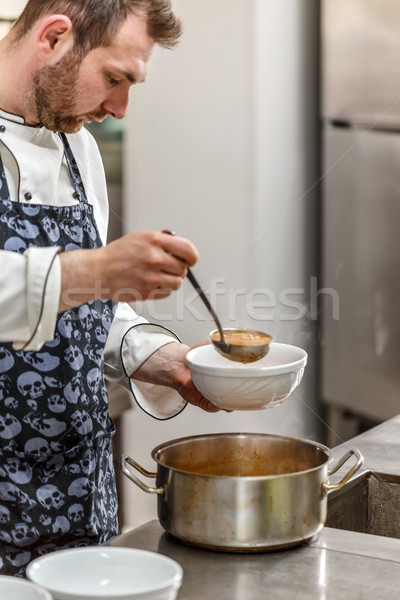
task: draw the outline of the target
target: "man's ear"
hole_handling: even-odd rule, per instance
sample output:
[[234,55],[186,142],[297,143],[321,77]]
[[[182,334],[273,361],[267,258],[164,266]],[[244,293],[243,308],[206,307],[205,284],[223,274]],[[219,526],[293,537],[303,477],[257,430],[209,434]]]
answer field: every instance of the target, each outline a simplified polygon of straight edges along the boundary
[[52,15],[44,19],[36,35],[36,50],[39,60],[48,64],[53,64],[62,58],[64,54],[72,48],[74,43],[71,20],[65,15]]

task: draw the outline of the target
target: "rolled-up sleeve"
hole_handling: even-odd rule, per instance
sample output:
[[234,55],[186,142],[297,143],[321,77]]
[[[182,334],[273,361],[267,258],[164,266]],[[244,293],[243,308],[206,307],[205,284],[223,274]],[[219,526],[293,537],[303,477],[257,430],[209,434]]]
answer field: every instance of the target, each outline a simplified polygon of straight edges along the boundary
[[39,351],[43,344],[54,339],[54,335],[59,304],[61,285],[61,270],[58,255],[61,250],[58,246],[48,248],[30,248],[22,254],[0,250],[0,342],[12,342],[15,350]]
[[105,349],[105,376],[110,384],[120,384],[131,391],[134,399],[140,408],[156,419],[168,419],[182,411],[187,404],[176,391],[169,387],[136,381],[132,381],[130,377],[143,363],[149,357],[161,347],[172,342],[180,341],[173,332],[161,326],[150,323],[135,313],[131,306],[125,303],[120,303],[117,308],[116,314],[110,330]]

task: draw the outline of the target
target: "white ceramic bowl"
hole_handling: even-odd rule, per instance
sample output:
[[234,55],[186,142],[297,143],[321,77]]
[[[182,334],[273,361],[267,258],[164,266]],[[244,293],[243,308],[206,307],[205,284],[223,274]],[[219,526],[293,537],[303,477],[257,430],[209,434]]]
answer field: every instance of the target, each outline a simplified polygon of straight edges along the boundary
[[175,600],[182,581],[183,571],[179,564],[169,558],[157,553],[137,549],[99,546],[57,551],[36,559],[28,565],[27,574],[32,581],[48,589],[56,600]]
[[0,575],[0,598],[3,600],[53,600],[51,594],[46,590],[33,583],[17,577],[5,576]]
[[218,353],[211,344],[189,350],[186,359],[195,385],[202,395],[218,407],[227,410],[257,410],[275,406],[287,398],[299,384],[303,376],[305,366],[307,362],[307,354],[303,349],[290,345],[272,342],[267,356],[255,362],[245,364],[231,361]]

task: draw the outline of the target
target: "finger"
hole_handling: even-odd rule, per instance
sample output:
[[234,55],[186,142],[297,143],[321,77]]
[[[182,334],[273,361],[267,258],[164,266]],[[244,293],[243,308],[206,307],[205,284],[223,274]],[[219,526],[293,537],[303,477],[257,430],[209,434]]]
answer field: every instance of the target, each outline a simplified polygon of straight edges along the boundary
[[235,412],[232,410],[222,409],[219,408],[202,396],[200,400],[195,403],[195,405],[207,412],[212,413],[220,412],[223,410],[223,412],[230,413]]
[[171,254],[166,254],[164,257],[163,265],[161,269],[161,272],[168,274],[177,276],[183,278],[185,278],[187,274],[187,263],[177,258]]
[[150,293],[146,299],[149,300],[159,300],[164,299],[170,296],[171,294],[171,289],[160,288],[156,288],[158,289],[155,289]]
[[196,400],[196,405],[202,409],[207,412],[212,413],[220,412],[220,409],[213,404],[209,401],[203,396],[201,396],[201,397],[197,402]]
[[162,238],[161,239],[162,246],[165,251],[170,253],[190,266],[192,266],[197,262],[198,258],[198,252],[194,245],[188,240],[184,238],[178,236],[174,236],[166,233],[161,233]]
[[181,286],[183,281],[183,277],[171,275],[170,274],[161,272],[158,278],[158,289],[163,289],[171,291],[177,291]]

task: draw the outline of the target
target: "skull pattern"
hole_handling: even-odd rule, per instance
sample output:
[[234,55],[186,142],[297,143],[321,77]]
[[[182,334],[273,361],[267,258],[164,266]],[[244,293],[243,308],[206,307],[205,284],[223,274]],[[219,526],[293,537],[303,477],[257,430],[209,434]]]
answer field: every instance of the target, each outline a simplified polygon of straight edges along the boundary
[[59,510],[64,503],[65,494],[60,491],[58,487],[50,484],[46,484],[38,489],[36,493],[37,498],[42,506],[47,509],[52,509]]
[[23,372],[18,378],[17,381],[17,386],[19,391],[23,398],[28,399],[34,399],[43,396],[43,393],[46,388],[43,379],[41,375],[34,371]]
[[51,242],[55,243],[59,240],[60,236],[60,231],[57,223],[55,219],[49,217],[45,217],[43,220],[43,227],[47,234]]
[[[103,351],[116,307],[109,301],[87,303],[59,314],[54,340],[46,344],[37,352],[15,351],[10,343],[0,343],[0,574],[24,576],[26,566],[30,560],[52,550],[106,542],[118,532],[116,494],[111,445],[113,426],[108,414],[104,378]],[[0,249],[21,253],[31,246],[47,247],[56,244],[66,251],[82,248],[95,248],[101,245],[91,206],[87,202],[83,184],[66,136],[62,136],[66,159],[75,191],[79,194],[79,202],[72,206],[50,206],[11,202],[0,155]]]
[[66,409],[66,400],[59,395],[57,394],[53,394],[55,395],[50,396],[48,400],[48,406],[50,411],[57,413],[61,413],[65,411]]
[[9,458],[5,464],[4,463],[4,468],[9,477],[12,482],[19,484],[25,484],[30,482],[32,478],[32,469],[28,463],[17,457],[13,458]]

